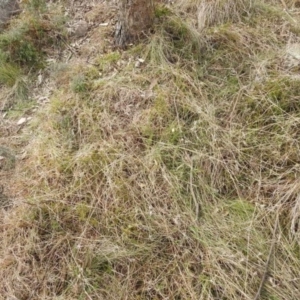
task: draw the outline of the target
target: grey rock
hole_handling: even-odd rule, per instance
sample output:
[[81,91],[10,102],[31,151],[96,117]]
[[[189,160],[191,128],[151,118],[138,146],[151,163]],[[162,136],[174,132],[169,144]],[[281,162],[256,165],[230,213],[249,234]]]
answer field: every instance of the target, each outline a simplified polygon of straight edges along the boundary
[[85,36],[88,32],[89,27],[88,23],[84,21],[81,21],[77,24],[76,25],[74,31],[74,37],[77,38],[81,38]]

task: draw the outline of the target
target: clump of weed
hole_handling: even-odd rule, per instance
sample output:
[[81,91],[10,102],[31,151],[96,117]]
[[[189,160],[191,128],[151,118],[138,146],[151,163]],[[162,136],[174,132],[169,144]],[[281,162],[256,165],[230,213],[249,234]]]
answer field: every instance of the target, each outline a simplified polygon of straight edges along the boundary
[[88,88],[88,85],[86,77],[85,78],[84,74],[80,74],[76,76],[75,76],[72,81],[71,84],[71,88],[73,92],[78,93],[82,93],[87,92]]
[[234,21],[233,22],[241,20],[243,17],[248,15],[253,5],[252,1],[243,0],[239,1],[229,0],[221,0],[211,1],[207,0],[203,1],[199,0],[195,1],[186,1],[180,0],[177,5],[188,14],[197,12],[197,21],[195,24],[199,29],[203,29],[210,26],[225,23],[229,21]]
[[121,56],[119,52],[113,52],[106,54],[99,57],[95,60],[95,64],[101,73],[106,73],[114,68],[116,63],[120,60]]
[[47,10],[47,8],[46,1],[42,0],[26,0],[22,2],[25,7],[25,9],[29,10],[31,13],[36,14],[41,14],[46,12]]
[[155,9],[155,17],[158,18],[158,19],[168,15],[172,14],[172,11],[166,6],[156,6]]
[[[47,51],[53,50],[54,45],[59,46],[63,32],[62,23],[50,13],[44,1],[30,1],[23,3],[24,11],[19,17],[12,21],[7,29],[0,34],[0,49],[1,83],[10,86],[17,86],[15,95],[26,94],[22,82],[25,74],[34,74],[34,72],[44,67],[45,63],[44,59]],[[54,10],[57,8],[51,8]]]
[[153,38],[148,51],[151,59],[156,60],[160,58],[155,56],[160,52],[159,56],[170,62],[175,64],[176,62],[180,61],[179,57],[187,58],[191,60],[197,60],[201,56],[202,38],[200,34],[191,26],[183,19],[175,15],[174,13],[169,12],[159,14],[158,19],[157,25],[155,29],[156,33]]
[[20,68],[11,64],[4,62],[3,61],[0,65],[0,82],[1,84],[5,84],[10,87],[12,87],[16,84],[17,80],[21,77],[22,74]]
[[15,65],[5,62],[0,63],[0,84],[3,84],[7,86],[11,89],[11,91],[10,95],[13,96],[13,95],[20,99],[26,99],[28,94],[28,84],[26,78],[19,67]]
[[52,23],[51,20],[43,19],[43,16],[24,15],[23,19],[16,20],[16,22],[12,24],[10,28],[0,35],[0,50],[5,53],[8,61],[13,62],[21,67],[32,68],[38,69],[42,67],[43,59],[47,47],[57,44],[57,38],[56,33],[58,29],[55,24]]

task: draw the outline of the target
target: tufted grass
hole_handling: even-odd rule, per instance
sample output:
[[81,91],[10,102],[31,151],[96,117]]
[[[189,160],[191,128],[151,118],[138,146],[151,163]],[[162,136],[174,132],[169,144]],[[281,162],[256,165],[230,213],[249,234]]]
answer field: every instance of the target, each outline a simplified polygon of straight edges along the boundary
[[[39,112],[24,135],[29,139],[26,156],[18,167],[15,177],[15,189],[21,191],[23,200],[8,211],[2,211],[0,231],[1,236],[0,289],[5,297],[21,299],[233,299],[299,299],[299,187],[299,85],[298,66],[286,52],[288,44],[296,43],[299,18],[296,3],[285,1],[291,14],[287,18],[281,1],[255,0],[250,7],[246,1],[227,1],[178,1],[173,5],[157,8],[155,31],[148,41],[121,52],[114,52],[95,57],[91,65],[71,66],[57,83],[58,87],[49,104]],[[200,26],[198,18],[200,12],[207,20]],[[219,14],[211,15],[214,7],[223,11]],[[138,58],[146,61],[137,65]]]

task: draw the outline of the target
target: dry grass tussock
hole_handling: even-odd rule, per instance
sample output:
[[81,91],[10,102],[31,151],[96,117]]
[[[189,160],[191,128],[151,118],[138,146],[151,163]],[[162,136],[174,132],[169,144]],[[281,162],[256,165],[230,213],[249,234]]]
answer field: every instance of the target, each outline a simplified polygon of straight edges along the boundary
[[190,1],[178,0],[179,4],[187,13],[191,13],[195,19],[195,12],[197,12],[197,19],[199,29],[203,29],[208,26],[219,24],[230,21],[239,21],[244,16],[248,14],[253,5],[253,1],[245,0],[236,1],[234,0],[218,0],[214,1],[210,0],[202,0]]
[[[71,77],[61,74],[63,81],[57,80],[57,92],[24,132],[30,138],[26,158],[16,167],[15,188],[23,191],[24,200],[9,210],[1,210],[0,289],[3,299],[271,299],[299,299],[300,247],[299,243],[300,191],[299,175],[300,171],[299,142],[300,131],[299,66],[286,51],[286,47],[299,41],[299,9],[294,7],[286,14],[280,1],[265,1],[261,0],[248,7],[246,1],[179,1],[171,7],[158,7],[156,13],[158,19],[155,32],[146,43],[135,46],[121,53],[117,51],[94,57],[91,65],[76,66],[77,74]],[[197,26],[197,15],[191,6],[208,15],[200,34]],[[223,15],[210,16],[211,8],[216,5],[223,11]],[[144,58],[145,62],[136,68],[137,58]]]

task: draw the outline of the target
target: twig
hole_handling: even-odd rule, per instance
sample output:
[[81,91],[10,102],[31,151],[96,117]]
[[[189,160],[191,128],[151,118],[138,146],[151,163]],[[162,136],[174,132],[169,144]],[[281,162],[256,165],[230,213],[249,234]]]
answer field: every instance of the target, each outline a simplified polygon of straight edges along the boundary
[[6,109],[1,109],[0,112],[4,112],[13,111],[22,111],[22,109],[13,109],[10,108]]
[[279,221],[278,214],[277,214],[274,228],[273,232],[272,243],[270,247],[269,253],[268,256],[265,267],[265,270],[261,279],[260,285],[257,292],[255,297],[254,300],[259,300],[263,289],[265,285],[266,281],[268,277],[268,273],[271,259],[272,253],[273,253],[276,241],[276,234],[278,226]]
[[199,218],[199,213],[200,207],[199,207],[200,205],[197,200],[196,196],[193,189],[193,163],[191,163],[190,180],[190,190],[193,200],[195,208],[196,220],[200,219]]

